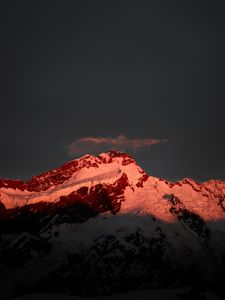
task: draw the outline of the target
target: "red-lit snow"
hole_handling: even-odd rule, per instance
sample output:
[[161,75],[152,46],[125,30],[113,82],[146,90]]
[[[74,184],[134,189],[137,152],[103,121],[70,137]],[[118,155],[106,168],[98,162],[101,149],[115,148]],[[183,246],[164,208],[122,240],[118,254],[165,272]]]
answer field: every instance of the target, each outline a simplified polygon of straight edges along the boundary
[[62,167],[34,177],[28,182],[0,180],[0,202],[8,209],[41,202],[51,202],[55,203],[60,200],[60,196],[66,196],[79,189],[84,186],[89,188],[100,183],[107,185],[113,184],[120,178],[122,174],[126,174],[128,179],[128,184],[124,188],[124,193],[125,201],[122,202],[120,214],[132,213],[145,214],[150,214],[162,220],[173,223],[174,217],[169,211],[170,204],[163,196],[172,194],[180,200],[188,210],[197,214],[207,221],[224,219],[225,211],[223,207],[223,203],[225,196],[225,183],[218,180],[213,180],[203,183],[198,183],[191,179],[184,179],[175,183],[172,183],[162,179],[147,175],[128,154],[112,151],[107,153],[103,153],[96,157],[95,156],[87,155],[79,159],[69,162]]

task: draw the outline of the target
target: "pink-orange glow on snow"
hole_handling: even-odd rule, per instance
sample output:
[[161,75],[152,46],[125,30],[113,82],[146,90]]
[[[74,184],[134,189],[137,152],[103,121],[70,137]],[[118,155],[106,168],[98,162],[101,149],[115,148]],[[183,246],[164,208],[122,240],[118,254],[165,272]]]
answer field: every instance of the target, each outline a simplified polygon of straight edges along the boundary
[[218,180],[213,180],[203,183],[199,183],[191,179],[186,178],[175,183],[147,175],[136,163],[133,158],[125,153],[115,151],[111,151],[97,156],[86,155],[80,158],[69,162],[61,167],[33,177],[26,182],[19,180],[0,179],[0,218],[6,218],[14,213],[15,209],[31,206],[33,212],[47,208],[43,203],[51,203],[51,209],[52,213],[61,207],[75,203],[84,203],[98,214],[102,212],[108,211],[112,213],[127,214],[131,214],[135,213],[145,215],[150,215],[167,222],[176,222],[176,216],[171,213],[171,209],[179,211],[179,209],[187,210],[199,216],[206,221],[215,220],[225,220],[225,182]]

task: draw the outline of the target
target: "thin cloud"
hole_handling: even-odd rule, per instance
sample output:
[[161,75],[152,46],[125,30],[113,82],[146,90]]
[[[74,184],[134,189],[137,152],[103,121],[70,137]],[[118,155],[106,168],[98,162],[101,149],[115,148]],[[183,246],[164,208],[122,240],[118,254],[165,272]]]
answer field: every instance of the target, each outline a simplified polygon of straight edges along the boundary
[[140,138],[129,139],[124,135],[119,135],[115,138],[109,137],[84,137],[76,140],[68,146],[68,151],[70,155],[79,154],[96,153],[104,151],[112,150],[125,151],[136,151],[141,149],[150,147],[153,145],[167,142],[168,140],[165,139],[161,140],[153,138],[142,139]]

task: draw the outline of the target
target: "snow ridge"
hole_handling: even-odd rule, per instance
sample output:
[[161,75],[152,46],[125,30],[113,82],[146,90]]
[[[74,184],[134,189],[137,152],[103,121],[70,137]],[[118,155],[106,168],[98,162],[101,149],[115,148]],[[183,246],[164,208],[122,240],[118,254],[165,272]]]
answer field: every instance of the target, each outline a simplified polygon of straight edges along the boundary
[[169,222],[173,222],[175,217],[170,211],[171,202],[166,200],[166,195],[172,195],[178,198],[189,211],[199,215],[205,220],[219,220],[224,219],[225,207],[225,183],[218,180],[213,180],[203,183],[199,183],[189,178],[173,183],[162,179],[147,175],[137,164],[132,157],[127,154],[122,152],[111,151],[97,156],[86,155],[78,159],[73,160],[65,164],[61,167],[33,177],[26,182],[15,180],[0,179],[0,205],[6,210],[12,210],[19,207],[41,203],[59,203],[62,197],[66,197],[79,190],[83,187],[87,188],[87,196],[91,188],[100,184],[103,185],[112,199],[117,197],[116,192],[112,193],[110,186],[116,184],[124,173],[127,177],[127,182],[123,183],[124,199],[119,213],[137,212],[144,214],[151,214],[162,220]]

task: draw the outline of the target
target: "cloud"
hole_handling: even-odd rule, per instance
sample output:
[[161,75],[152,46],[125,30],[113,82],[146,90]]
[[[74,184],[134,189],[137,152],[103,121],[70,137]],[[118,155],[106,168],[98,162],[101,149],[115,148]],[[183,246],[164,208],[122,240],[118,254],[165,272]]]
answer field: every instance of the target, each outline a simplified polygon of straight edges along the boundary
[[141,149],[150,147],[153,145],[167,142],[168,140],[165,139],[161,140],[153,138],[144,139],[138,138],[130,139],[123,135],[119,135],[115,138],[109,137],[84,137],[76,140],[68,146],[68,151],[70,155],[78,154],[78,155],[82,154],[93,153],[98,153],[110,150],[127,151],[127,152],[132,151],[136,151]]

